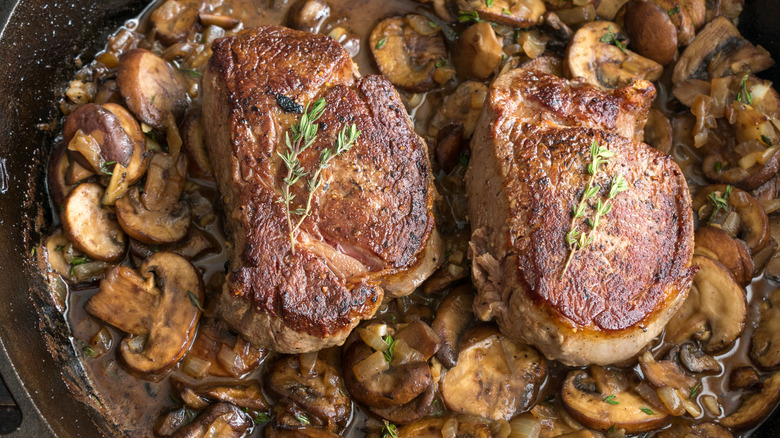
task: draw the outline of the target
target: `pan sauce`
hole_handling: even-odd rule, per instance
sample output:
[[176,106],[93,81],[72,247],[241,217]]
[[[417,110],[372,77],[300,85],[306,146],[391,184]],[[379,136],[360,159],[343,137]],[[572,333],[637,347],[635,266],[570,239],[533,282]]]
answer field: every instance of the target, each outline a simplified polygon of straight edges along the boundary
[[[130,375],[119,363],[115,348],[123,336],[121,332],[84,312],[84,303],[98,290],[94,287],[80,290],[72,288],[67,295],[67,313],[73,333],[73,341],[76,348],[83,351],[94,334],[105,326],[110,331],[114,346],[108,354],[93,359],[85,352],[83,363],[96,389],[90,400],[112,417],[132,435],[148,435],[161,410],[176,405],[169,397],[169,377],[184,375],[178,367],[158,382],[140,380]],[[729,386],[730,370],[745,366],[755,367],[749,356],[750,340],[757,324],[761,302],[776,288],[769,281],[759,277],[746,289],[750,307],[749,320],[744,333],[729,350],[717,357],[724,369],[720,374],[702,377],[700,395],[716,395],[722,407],[722,415],[714,416],[705,409],[697,421],[715,420],[738,409],[743,392],[731,390]],[[422,9],[431,12],[427,5],[411,1],[354,0],[349,2],[329,2],[331,13],[325,29],[341,26],[360,38],[360,50],[354,59],[363,75],[378,73],[369,52],[367,36],[380,18],[409,13]],[[450,176],[440,171],[437,178],[440,190],[449,204],[441,221],[445,237],[451,241],[449,248],[462,248],[466,234],[464,230],[462,167],[457,167]],[[283,0],[269,1],[259,6],[248,0],[229,0],[217,11],[240,20],[244,29],[266,24],[284,24],[288,6]],[[377,318],[386,321],[403,320],[406,315],[418,314],[431,316],[449,288],[432,293],[416,292],[411,296],[382,307]],[[452,92],[456,85],[452,81],[445,86],[426,93],[416,94],[402,92],[419,134],[426,138],[428,121],[443,97]],[[193,263],[202,270],[204,283],[219,285],[220,274],[224,273],[226,258],[224,249],[225,241],[219,218],[202,227],[220,242],[219,252],[199,259]],[[692,186],[705,184],[696,152],[682,143],[675,143],[671,152],[681,166]],[[541,403],[560,393],[561,383],[570,369],[550,361],[548,375],[535,400]],[[356,437],[364,435],[367,416],[360,406],[355,402],[353,416],[342,436]],[[137,20],[127,23],[126,28],[146,35],[148,26],[147,13]],[[215,184],[202,180],[194,180],[211,199],[218,199]],[[655,341],[652,351],[659,359],[672,347],[661,338]],[[666,77],[659,88],[659,100],[671,99],[670,86]],[[679,111],[679,105],[663,105],[668,116]],[[246,377],[260,379],[264,369],[263,365]],[[96,76],[110,76],[113,72],[96,68]],[[444,411],[441,397],[436,397],[439,413]],[[338,359],[338,348],[325,355]],[[254,428],[253,436],[261,436],[263,427]],[[264,359],[265,364],[276,356],[272,354]],[[678,416],[674,422],[690,421]],[[194,99],[192,106],[199,105],[198,99]],[[758,371],[762,377],[768,374]]]

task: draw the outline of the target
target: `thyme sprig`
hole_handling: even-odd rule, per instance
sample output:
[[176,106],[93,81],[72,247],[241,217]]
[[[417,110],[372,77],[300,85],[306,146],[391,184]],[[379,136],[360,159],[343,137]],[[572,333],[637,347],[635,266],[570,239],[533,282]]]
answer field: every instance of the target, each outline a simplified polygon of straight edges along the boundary
[[580,231],[577,227],[577,221],[585,216],[585,210],[590,205],[589,201],[597,195],[601,188],[595,181],[601,165],[607,163],[616,154],[609,150],[606,146],[600,145],[594,139],[590,148],[591,161],[587,166],[587,171],[590,176],[587,186],[578,204],[572,211],[572,219],[569,231],[566,235],[566,241],[569,247],[569,254],[560,278],[564,276],[575,253],[583,249],[595,240],[595,232],[603,217],[612,210],[612,200],[620,193],[627,190],[629,186],[623,175],[619,174],[612,179],[606,202],[599,198],[595,202],[595,215],[591,218],[585,219],[590,228],[589,232]]
[[[283,180],[281,202],[285,204],[286,219],[288,226],[292,253],[295,254],[295,236],[304,220],[311,212],[311,205],[315,193],[323,184],[322,171],[329,167],[331,160],[349,151],[354,145],[361,131],[357,130],[356,125],[346,126],[337,134],[337,142],[334,148],[327,148],[321,151],[318,164],[311,174],[306,184],[308,195],[304,206],[292,209],[291,205],[295,197],[291,192],[291,188],[304,177],[310,174],[303,167],[300,161],[300,155],[314,144],[319,130],[318,119],[322,116],[327,102],[321,97],[311,105],[307,107],[298,123],[291,126],[289,132],[285,132],[285,141],[286,149],[285,153],[277,152],[287,168],[287,173]],[[297,222],[293,220],[293,215],[298,216]]]
[[626,55],[626,47],[624,43],[618,39],[617,35],[612,30],[611,26],[608,26],[608,32],[600,38],[600,42],[607,44],[613,44],[621,50]]

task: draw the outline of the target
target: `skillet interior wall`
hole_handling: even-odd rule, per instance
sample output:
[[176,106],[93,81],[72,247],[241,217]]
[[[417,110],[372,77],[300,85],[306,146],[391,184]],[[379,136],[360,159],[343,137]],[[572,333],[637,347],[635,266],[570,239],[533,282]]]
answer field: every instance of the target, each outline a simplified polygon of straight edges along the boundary
[[57,95],[77,69],[77,57],[87,63],[113,30],[140,12],[147,2],[142,0],[18,1],[3,0],[0,4],[0,118],[0,212],[0,357],[0,370],[22,411],[22,425],[14,436],[95,436],[95,425],[112,436],[115,428],[96,411],[75,400],[73,387],[88,392],[89,385],[74,352],[66,347],[50,353],[46,347],[46,340],[68,346],[68,331],[62,316],[42,294],[47,289],[30,253],[32,247],[40,241],[39,234],[52,220],[45,190],[44,170],[53,139],[52,135],[35,127],[60,116],[56,105]]
[[[52,353],[47,350],[47,339],[54,344],[68,345],[65,321],[50,301],[44,298],[45,288],[42,277],[30,255],[30,249],[41,240],[38,232],[45,232],[51,219],[43,175],[53,136],[35,127],[60,116],[56,107],[57,96],[77,69],[76,58],[89,62],[97,49],[105,44],[106,37],[124,21],[138,14],[147,2],[142,0],[75,0],[71,2],[48,2],[44,0],[0,0],[0,147],[0,301],[0,371],[24,413],[22,428],[16,432],[16,436],[95,436],[95,423],[105,434],[116,435],[116,426],[102,418],[96,410],[77,402],[73,389],[88,397],[89,385],[72,350],[60,348]],[[739,25],[747,39],[766,47],[780,62],[780,11],[776,0],[748,0]],[[754,436],[775,436],[780,427],[780,416],[776,412]],[[780,67],[775,67],[760,76],[780,84]]]

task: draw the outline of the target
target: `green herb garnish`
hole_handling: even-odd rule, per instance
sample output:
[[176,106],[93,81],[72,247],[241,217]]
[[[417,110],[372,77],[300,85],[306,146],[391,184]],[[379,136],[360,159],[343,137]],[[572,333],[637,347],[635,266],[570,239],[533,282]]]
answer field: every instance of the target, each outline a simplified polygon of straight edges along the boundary
[[438,67],[446,66],[448,62],[446,59],[443,59],[439,61],[435,64],[435,67],[440,68]]
[[612,200],[620,193],[627,190],[630,186],[621,173],[613,177],[610,186],[610,191],[605,202],[600,197],[596,200],[594,217],[587,219],[587,224],[591,227],[589,232],[580,231],[577,227],[577,220],[585,216],[585,211],[589,204],[589,200],[596,197],[601,187],[595,183],[595,179],[601,165],[607,163],[615,154],[605,146],[601,146],[594,140],[590,148],[591,161],[587,166],[587,171],[590,176],[588,183],[577,206],[573,209],[570,229],[565,238],[569,248],[569,254],[561,275],[563,277],[575,253],[581,250],[591,243],[595,237],[594,233],[600,222],[602,217],[608,214],[612,208]]
[[768,137],[765,135],[761,135],[760,137],[763,143],[764,143],[768,146],[772,146],[773,144],[772,140]]
[[749,73],[746,72],[741,78],[739,87],[740,87],[737,97],[738,101],[745,104],[750,105],[752,104],[752,97],[751,93],[747,89],[747,81],[749,78]]
[[677,14],[680,10],[679,6],[676,6],[674,7],[668,11],[668,15],[671,16]]
[[506,15],[511,15],[511,13],[508,9],[504,8],[502,8],[502,13]]
[[464,23],[471,21],[478,22],[482,21],[481,20],[477,11],[459,11],[458,16],[458,18],[457,18],[459,22]]
[[394,349],[397,342],[398,341],[388,334],[383,339],[388,346],[388,349],[383,352],[385,358],[388,363],[392,362],[394,355]]
[[89,346],[86,346],[83,348],[83,352],[88,356],[94,359],[98,357],[97,353],[90,347]]
[[376,49],[380,49],[383,48],[386,43],[387,39],[387,37],[382,37],[377,43],[375,47]]
[[399,437],[396,425],[390,423],[385,419],[384,422],[381,434],[381,438],[399,438]]
[[720,161],[716,161],[715,166],[716,173],[717,172],[721,172],[721,171],[723,167],[723,163]]
[[617,405],[620,403],[616,400],[615,399],[615,395],[609,395],[604,399],[604,403],[605,402],[612,405]]
[[621,50],[625,54],[627,53],[625,44],[620,41],[615,34],[610,26],[608,26],[608,33],[604,34],[600,39],[600,42],[608,44],[613,44]]
[[113,172],[109,169],[112,165],[116,164],[116,161],[108,161],[110,162],[105,162],[101,164],[101,171],[105,174],[109,175],[113,175]]
[[712,192],[708,194],[708,197],[712,202],[714,206],[714,209],[710,215],[707,220],[710,221],[715,214],[720,210],[728,210],[728,199],[733,189],[730,185],[727,185],[722,197],[717,195],[720,192]]
[[640,410],[644,413],[648,415],[655,415],[654,411],[653,411],[649,408],[645,407],[641,407]]
[[310,425],[311,423],[307,416],[303,414],[295,414],[294,416],[298,421],[304,425]]
[[494,3],[494,0],[485,0],[485,3],[488,8],[492,7]]
[[259,412],[253,419],[254,422],[259,425],[263,424],[269,421],[270,420],[270,416],[268,413],[264,412]]
[[[281,202],[285,204],[285,207],[292,253],[295,254],[295,237],[298,230],[305,219],[311,213],[311,204],[315,193],[322,185],[321,172],[329,167],[331,160],[349,151],[354,145],[361,131],[357,130],[356,125],[346,126],[338,133],[336,145],[333,149],[328,148],[321,150],[318,165],[311,173],[304,170],[298,157],[315,142],[319,126],[317,122],[325,110],[326,103],[324,99],[320,98],[311,105],[304,113],[298,123],[292,126],[289,132],[285,133],[285,142],[287,150],[283,153],[277,152],[286,166],[288,171],[283,181]],[[308,195],[305,205],[293,210],[291,204],[295,196],[291,192],[291,188],[305,175],[311,175],[306,185]],[[299,216],[298,222],[293,223],[293,215]]]
[[689,395],[689,399],[694,399],[695,395],[696,396],[700,389],[700,384],[697,383],[697,384],[690,389]]
[[185,73],[192,78],[199,78],[203,76],[203,73],[197,70],[196,70],[189,68],[179,68],[179,70]]
[[201,311],[203,311],[204,310],[201,305],[199,298],[191,291],[188,290],[187,293],[191,303]]

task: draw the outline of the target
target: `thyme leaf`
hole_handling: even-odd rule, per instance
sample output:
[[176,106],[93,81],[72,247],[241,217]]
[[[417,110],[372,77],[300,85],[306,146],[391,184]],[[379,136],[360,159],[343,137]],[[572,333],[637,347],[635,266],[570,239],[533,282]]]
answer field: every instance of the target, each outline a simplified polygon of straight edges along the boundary
[[388,363],[392,362],[394,355],[394,349],[397,342],[398,341],[388,334],[383,339],[388,345],[388,349],[383,352],[385,358]]
[[612,405],[617,405],[620,403],[615,399],[615,395],[613,394],[611,394],[604,399],[604,403],[605,402]]
[[611,26],[608,26],[608,33],[604,34],[600,39],[600,42],[607,44],[612,44],[619,48],[626,55],[626,48],[625,44],[618,39],[616,35],[612,30]]
[[396,425],[390,423],[385,419],[384,422],[381,434],[381,438],[399,438],[399,437]]

